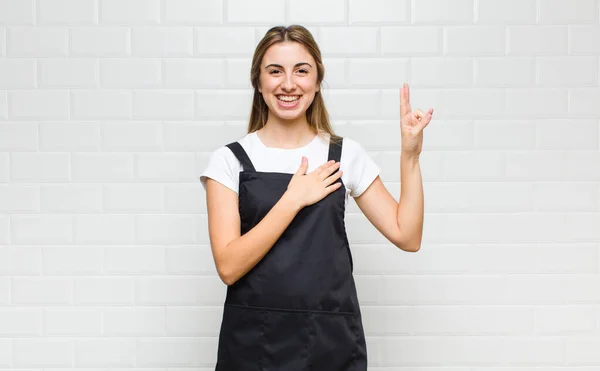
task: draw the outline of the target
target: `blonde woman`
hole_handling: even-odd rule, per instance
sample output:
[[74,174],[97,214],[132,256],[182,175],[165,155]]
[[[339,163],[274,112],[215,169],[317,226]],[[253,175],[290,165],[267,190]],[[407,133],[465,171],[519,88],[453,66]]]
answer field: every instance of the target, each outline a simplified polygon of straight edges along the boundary
[[352,196],[369,221],[390,241],[401,250],[416,252],[420,248],[423,223],[423,192],[419,160],[422,144],[422,132],[432,118],[433,109],[425,113],[410,107],[408,86],[401,87],[401,173],[402,191],[399,203],[390,195],[379,177],[380,169],[357,142],[334,135],[321,93],[324,70],[320,51],[309,31],[302,26],[272,27],[257,46],[252,60],[251,77],[254,95],[247,135],[213,152],[200,180],[206,189],[210,240],[217,271],[227,288],[218,346],[216,371],[267,370],[271,371],[324,370],[367,371],[367,353],[360,309],[353,277],[353,264],[345,228],[344,215],[348,197]]

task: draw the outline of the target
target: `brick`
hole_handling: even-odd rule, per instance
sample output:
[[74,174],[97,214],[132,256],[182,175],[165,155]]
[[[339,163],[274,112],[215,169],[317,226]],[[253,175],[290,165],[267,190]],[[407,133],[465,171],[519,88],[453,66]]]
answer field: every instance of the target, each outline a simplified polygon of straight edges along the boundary
[[382,27],[381,32],[381,51],[383,55],[399,55],[412,56],[435,55],[441,54],[442,49],[441,28],[426,26],[421,27]]
[[21,91],[10,91],[10,113],[12,119],[50,120],[55,119],[69,119],[69,100],[68,91],[62,90],[40,90],[30,91],[25,90]]
[[50,185],[46,184],[41,186],[40,196],[41,204],[41,212],[46,213],[85,213],[89,212],[93,213],[102,212],[102,186],[94,184],[62,184]]
[[569,112],[579,116],[586,116],[592,118],[597,117],[600,113],[600,105],[598,105],[600,97],[600,89],[596,88],[577,88],[569,90]]
[[34,0],[2,0],[0,3],[0,24],[5,25],[35,25],[35,19]]
[[[346,15],[346,2],[342,0],[334,0],[324,3],[317,0],[289,0],[289,21],[293,23],[300,23],[304,24],[319,23],[335,24],[336,23],[343,24],[346,20],[345,13]],[[315,9],[319,9],[319,11],[315,11]]]
[[[555,274],[596,274],[598,271],[598,248],[593,244],[579,244],[570,243],[566,244],[545,244],[536,246],[536,272],[544,274],[548,273]],[[545,197],[552,196],[549,194],[555,192],[553,196],[554,200],[546,199],[549,201],[548,205],[553,204],[556,210],[562,204],[566,204],[568,198],[575,203],[570,207],[568,206],[561,210],[574,211],[578,210],[583,211],[591,209],[582,205],[582,201],[587,198],[589,200],[598,199],[597,191],[593,190],[590,184],[581,183],[577,183],[570,185],[567,183],[536,183],[536,194]],[[582,195],[571,194],[559,203],[554,202],[558,193],[566,190],[569,191],[573,190],[577,192],[581,191]],[[552,211],[549,208],[542,208],[536,208],[536,210]],[[535,201],[543,201],[540,197]],[[541,204],[541,202],[537,202],[536,206]]]
[[102,127],[102,148],[106,151],[161,151],[162,147],[162,125],[158,122],[122,122],[114,121],[104,123]]
[[[473,63],[471,59],[465,58],[417,58],[411,58],[410,67],[411,74],[410,79],[412,87],[470,87],[473,83]],[[400,81],[396,86],[401,86]]]
[[127,215],[110,215],[105,214],[101,215],[79,215],[74,218],[75,241],[79,244],[128,244],[133,242],[135,233],[134,220],[133,216]]
[[382,59],[377,59],[373,58],[365,59],[356,58],[348,62],[348,79],[347,83],[352,86],[368,86],[375,87],[388,85],[397,86],[402,86],[403,82],[408,81],[408,69],[409,63],[408,59],[394,59],[390,58]]
[[[598,210],[599,192],[598,188],[591,184],[570,182],[562,184],[558,183],[540,183],[536,184],[535,200],[536,210],[547,212],[559,212],[563,211],[570,212],[590,212]],[[587,263],[588,268],[587,271],[591,270],[595,271],[597,268],[596,260],[589,259],[581,263]],[[580,265],[572,270],[574,273],[582,269]],[[557,261],[567,262],[562,259]]]
[[147,215],[149,216],[139,215],[136,218],[136,239],[138,243],[151,245],[174,244],[191,244],[195,242],[195,218],[191,216]]
[[442,117],[462,118],[466,119],[471,118],[491,118],[503,114],[505,110],[505,92],[500,89],[458,89],[454,90],[446,90],[442,91],[442,103],[438,110],[436,106],[437,114]]
[[137,351],[137,364],[143,367],[157,367],[168,364],[183,364],[197,367],[214,363],[215,355],[217,351],[217,345],[213,339],[209,338],[149,338],[138,340],[136,347]]
[[507,179],[517,180],[565,180],[567,165],[565,151],[515,151],[507,153],[506,158],[506,175]]
[[134,302],[134,283],[132,279],[127,277],[85,277],[75,279],[75,305],[81,305],[100,306],[127,305],[131,306]]
[[97,24],[97,9],[95,0],[37,0],[38,24],[43,25],[62,25]]
[[565,161],[566,165],[565,178],[569,180],[584,181],[596,181],[600,180],[600,156],[597,151],[567,151]]
[[103,333],[107,336],[117,336],[121,337],[142,336],[146,337],[149,336],[156,337],[165,335],[166,319],[165,308],[150,308],[108,308],[103,311]]
[[571,25],[569,28],[569,38],[568,43],[570,54],[591,54],[595,55],[600,54],[600,26],[582,25]]
[[409,0],[401,0],[397,1],[391,0],[350,0],[349,5],[349,23],[352,24],[371,23],[384,24],[388,23],[399,24],[408,23],[410,19],[409,7],[410,3]]
[[3,318],[0,322],[0,333],[6,337],[38,337],[42,335],[42,313],[41,309],[35,308],[2,308],[0,311],[0,318]]
[[5,92],[0,92],[0,120],[5,119],[8,117],[8,102],[7,93]]
[[78,246],[74,247],[66,246],[68,247],[57,246],[55,247],[48,247],[44,248],[44,275],[102,275],[102,256],[103,252],[101,247],[86,247]]
[[46,367],[71,367],[73,354],[71,340],[65,339],[41,339],[31,338],[29,339],[15,339],[13,342],[13,363],[14,367],[23,368],[29,367],[33,368]]
[[160,9],[161,7],[160,0],[100,0],[100,23],[105,24],[135,25],[142,24],[156,24],[160,22]]
[[488,58],[475,58],[474,61],[474,85],[477,87],[533,87],[536,83],[536,65],[534,57],[490,57]]
[[72,178],[74,181],[93,182],[128,181],[133,180],[134,162],[132,154],[108,153],[97,154],[75,153],[72,159]]
[[[269,24],[276,23],[281,24],[285,23],[286,14],[285,13],[285,3],[280,1],[268,0],[256,0],[251,3],[243,0],[227,0],[227,23],[265,23]],[[294,5],[293,0],[290,9],[294,9]],[[325,13],[326,11],[318,12],[319,13]]]
[[541,57],[537,59],[538,77],[538,86],[548,87],[597,86],[598,78],[598,59],[595,57],[572,57]]
[[30,213],[35,213],[40,211],[40,191],[38,186],[24,185],[0,185],[0,211],[7,213],[21,213],[25,212]]
[[568,95],[566,90],[562,89],[508,89],[506,93],[506,107],[507,113],[517,115],[520,117],[528,116],[557,118],[566,115],[568,108]]
[[44,311],[44,334],[47,336],[54,336],[58,337],[67,336],[101,336],[101,310],[96,308],[46,308]]
[[132,93],[127,91],[97,91],[92,90],[88,91],[71,91],[71,114],[73,119],[89,119],[93,120],[112,119],[131,118],[132,114]]
[[0,151],[37,151],[37,143],[38,139],[37,126],[35,123],[26,122],[8,123],[4,122],[0,122]]
[[597,311],[595,307],[588,305],[561,305],[559,306],[542,306],[535,309],[536,332],[547,335],[568,334],[576,334],[587,333],[591,334],[596,331]]
[[[12,246],[8,246],[0,248],[0,275],[7,276],[38,276],[43,274],[42,263],[42,249],[38,247]],[[8,218],[5,218],[6,222],[6,225],[0,227],[0,236],[3,234],[2,228],[6,227],[7,232],[8,230]],[[0,237],[0,241],[4,242],[1,237]],[[5,236],[8,237],[8,232]],[[2,223],[0,220],[0,226]]]
[[138,277],[135,284],[137,305],[163,305],[167,303],[174,306],[203,305],[201,306],[214,305],[222,305],[225,295],[225,289],[224,285],[217,276],[202,276],[182,277],[172,276],[158,277]]
[[86,28],[80,27],[74,27],[70,29],[70,50],[71,56],[79,57],[94,56],[108,57],[123,56],[131,55],[131,44],[130,29],[125,27],[90,27]]
[[457,0],[450,3],[443,0],[421,0],[417,1],[413,1],[411,6],[412,24],[468,24],[473,22],[473,12],[474,0]]
[[98,86],[97,76],[98,72],[98,64],[96,60],[92,59],[44,59],[38,61],[38,77],[39,87],[44,88],[94,88]]
[[173,246],[166,249],[166,270],[171,274],[216,274],[216,269],[210,246]]
[[11,57],[65,57],[68,53],[68,35],[67,28],[61,27],[13,27],[8,30],[7,35],[7,54]]
[[73,283],[71,278],[55,277],[16,277],[12,279],[11,295],[13,305],[27,306],[28,305],[43,305],[47,306],[66,305],[73,305]]
[[[508,24],[512,25],[519,24],[535,24],[537,16],[536,0],[476,0],[476,7],[475,24]],[[514,10],[519,8],[519,12]]]
[[109,367],[113,366],[128,367],[135,367],[136,350],[135,339],[117,338],[112,338],[106,339],[98,338],[96,339],[79,339],[74,342],[74,365],[77,367]]
[[191,91],[138,91],[133,94],[133,117],[136,119],[177,119],[181,120],[194,118],[194,93]]
[[444,55],[479,56],[499,56],[505,54],[505,30],[503,27],[491,26],[483,26],[471,27],[458,26],[454,27],[448,27],[444,29]]
[[161,185],[140,185],[106,185],[104,188],[104,207],[107,212],[119,212],[136,213],[151,212],[158,213],[164,211],[164,187]]
[[80,152],[91,151],[98,151],[100,148],[100,139],[101,137],[100,124],[91,122],[44,122],[39,124],[39,146],[41,151],[76,151]]
[[[55,245],[53,244],[70,244],[73,240],[73,234],[72,217],[65,215],[25,215],[21,216],[13,216],[11,222],[11,229],[12,242],[19,245],[28,244]],[[36,233],[31,233],[31,231],[36,231]]]
[[567,27],[563,26],[507,26],[507,32],[508,42],[507,55],[529,56],[534,55],[565,55],[567,52]]
[[377,91],[373,90],[338,90],[340,91],[331,92],[330,95],[324,95],[327,103],[328,109],[331,115],[340,119],[356,118],[360,119],[370,117],[368,118],[378,117],[380,113],[381,103]]
[[599,146],[599,126],[597,120],[555,120],[548,120],[538,121],[536,125],[537,139],[536,137],[537,148],[544,150],[598,150]]
[[33,59],[7,59],[5,60],[0,60],[0,89],[34,89],[36,86],[36,61]]
[[100,83],[103,88],[140,88],[159,87],[161,83],[162,68],[160,60],[146,59],[102,59],[100,62]]
[[13,153],[11,156],[11,180],[19,182],[63,182],[69,180],[69,173],[70,155],[67,153]]
[[108,246],[104,248],[104,269],[105,273],[119,275],[124,274],[133,275],[156,274],[165,273],[165,247],[161,246]]
[[216,149],[216,146],[220,146],[235,140],[245,135],[246,128],[241,125],[229,124],[225,124],[218,122],[204,121],[200,123],[196,122],[166,122],[164,125],[164,142],[165,150],[170,151],[179,151],[190,152]]
[[[229,68],[225,69],[225,61],[221,59],[210,59],[209,58],[196,60],[192,59],[169,59],[164,61],[164,83],[165,87],[174,88],[217,88],[223,86],[226,72]],[[247,73],[249,70],[249,65],[244,71],[244,78],[248,79]]]
[[[319,29],[320,40],[318,44],[323,55],[328,57],[335,56],[365,56],[378,54],[378,37],[379,29],[372,27],[360,27],[356,28],[350,27],[323,27]],[[386,48],[387,42],[383,35],[382,29],[382,51],[387,52]]]
[[195,26],[201,24],[221,24],[223,20],[223,0],[207,0],[200,2],[193,0],[163,0],[164,6],[163,21],[168,24],[186,24]]
[[492,149],[531,150],[535,149],[536,143],[536,127],[535,122],[527,120],[476,120],[474,123],[474,148],[479,149]]
[[576,2],[565,0],[540,0],[539,5],[539,16],[541,24],[569,24],[573,23],[577,24],[592,23],[596,23],[598,20],[598,4],[596,0],[580,0]]
[[191,27],[134,27],[131,32],[132,48],[132,54],[138,56],[176,57],[193,56],[193,31]]
[[199,308],[173,307],[167,308],[166,331],[169,336],[191,336],[198,337],[202,336],[213,337],[218,337],[223,313],[223,309],[219,307],[203,307]]
[[221,56],[226,55],[230,55],[247,56],[252,53],[256,45],[254,34],[254,29],[250,27],[198,27],[194,28],[195,36],[194,54],[198,56],[211,55]]
[[8,182],[10,175],[9,162],[10,164],[8,153],[0,153],[0,183],[4,183]]
[[252,98],[251,91],[230,90],[218,91],[206,91],[198,90],[195,95],[195,117],[201,119],[246,119],[250,113]]

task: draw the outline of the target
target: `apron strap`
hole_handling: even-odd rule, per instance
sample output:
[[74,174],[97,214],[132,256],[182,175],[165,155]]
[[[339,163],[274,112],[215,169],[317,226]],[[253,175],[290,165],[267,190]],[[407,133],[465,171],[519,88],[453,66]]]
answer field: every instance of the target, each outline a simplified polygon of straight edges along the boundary
[[246,152],[240,144],[240,143],[236,141],[226,145],[235,155],[242,165],[244,171],[256,171],[251,161]]
[[[341,158],[342,146],[343,143],[342,139],[344,138],[337,136],[333,136],[333,134],[330,138],[329,149],[329,154],[328,161],[330,160],[334,160],[337,162],[339,162]],[[337,139],[337,143],[333,141]]]

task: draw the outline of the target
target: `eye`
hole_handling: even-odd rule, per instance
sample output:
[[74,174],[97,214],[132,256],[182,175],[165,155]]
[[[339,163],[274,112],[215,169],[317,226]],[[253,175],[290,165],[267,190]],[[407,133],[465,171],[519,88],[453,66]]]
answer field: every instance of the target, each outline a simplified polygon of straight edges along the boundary
[[304,71],[304,73],[308,73],[309,72],[305,69],[302,69],[298,71],[300,72]]
[[278,70],[273,70],[268,73],[273,74],[276,72],[281,72]]

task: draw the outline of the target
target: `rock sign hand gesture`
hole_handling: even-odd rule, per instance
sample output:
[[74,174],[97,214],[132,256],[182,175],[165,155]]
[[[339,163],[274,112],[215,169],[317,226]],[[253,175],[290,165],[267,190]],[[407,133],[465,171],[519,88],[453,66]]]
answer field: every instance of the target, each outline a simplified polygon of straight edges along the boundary
[[432,118],[433,108],[431,108],[425,113],[418,109],[413,112],[410,103],[410,91],[407,83],[400,90],[400,115],[402,153],[411,156],[417,156],[421,153],[423,138],[423,129],[428,125]]

